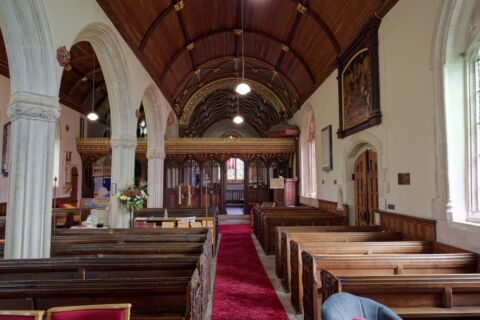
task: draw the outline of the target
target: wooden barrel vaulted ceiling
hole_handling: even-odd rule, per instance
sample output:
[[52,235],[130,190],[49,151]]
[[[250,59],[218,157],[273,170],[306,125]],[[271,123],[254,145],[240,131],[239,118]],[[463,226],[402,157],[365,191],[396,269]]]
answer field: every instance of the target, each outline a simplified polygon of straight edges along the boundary
[[[210,82],[225,78],[238,77],[239,67],[236,59],[241,55],[241,0],[96,0],[112,21],[169,100],[180,119],[192,95]],[[398,0],[244,0],[245,10],[245,55],[247,59],[246,78],[257,81],[269,88],[281,100],[288,115],[292,115],[336,67],[336,58],[348,46],[371,19],[383,16]]]

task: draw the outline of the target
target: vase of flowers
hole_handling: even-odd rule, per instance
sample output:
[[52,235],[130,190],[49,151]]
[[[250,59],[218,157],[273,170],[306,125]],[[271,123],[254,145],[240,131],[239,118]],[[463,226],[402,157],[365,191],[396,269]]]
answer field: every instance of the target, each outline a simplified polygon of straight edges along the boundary
[[130,210],[130,224],[132,223],[133,213],[134,209],[142,209],[146,200],[148,200],[149,196],[146,189],[146,185],[138,185],[132,184],[114,194],[114,198],[121,202],[126,208]]

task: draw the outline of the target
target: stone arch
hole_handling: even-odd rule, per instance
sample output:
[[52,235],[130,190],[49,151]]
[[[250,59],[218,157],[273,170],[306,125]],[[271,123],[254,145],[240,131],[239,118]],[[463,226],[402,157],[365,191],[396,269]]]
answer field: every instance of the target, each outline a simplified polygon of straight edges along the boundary
[[112,134],[112,139],[119,137],[126,136],[135,137],[136,127],[135,107],[133,103],[132,92],[132,85],[129,70],[119,41],[113,30],[109,26],[96,22],[88,25],[82,30],[73,42],[88,41],[93,47],[103,71],[108,92],[108,97],[110,105]]
[[[55,59],[55,52],[47,16],[43,1],[27,0],[23,1],[5,1],[0,7],[0,21],[9,63],[11,96],[7,114],[12,121],[11,134],[11,160],[10,169],[5,251],[4,257],[8,259],[19,258],[45,258],[50,256],[51,215],[52,202],[53,158],[55,139],[55,125],[59,115],[57,67]],[[37,209],[32,211],[32,207]]]
[[[466,105],[458,105],[467,101],[465,94],[465,72],[466,58],[469,54],[468,50],[472,43],[480,40],[479,32],[480,16],[478,12],[480,5],[479,1],[448,0],[442,2],[438,10],[436,23],[433,33],[430,63],[433,74],[434,88],[435,162],[436,179],[435,184],[436,195],[432,205],[433,215],[437,221],[437,231],[438,241],[457,246],[461,246],[474,251],[480,250],[477,239],[478,227],[461,223],[461,220],[465,221],[467,192],[467,158],[458,155],[467,155]],[[458,237],[458,232],[462,232],[462,237]]]
[[165,127],[167,123],[164,118],[163,113],[164,115],[163,109],[166,102],[157,86],[153,83],[146,87],[142,100],[145,112],[146,120],[148,131],[147,137],[149,150],[158,149],[163,150],[164,142],[164,136],[166,129]]
[[11,90],[12,95],[20,91],[54,97],[58,95],[57,64],[55,58],[55,49],[54,49],[46,12],[43,1],[27,0],[23,1],[5,1],[0,7],[0,26],[3,34],[9,62]]
[[178,138],[179,134],[179,128],[178,119],[173,111],[170,111],[164,121],[165,121],[165,126],[164,124],[165,130],[165,139],[171,139]]
[[[459,108],[458,101],[466,101],[465,92],[465,80],[463,74],[466,54],[470,45],[478,35],[478,26],[479,16],[473,14],[478,10],[479,2],[471,1],[450,0],[443,2],[439,9],[433,37],[431,60],[434,77],[435,101],[435,130],[436,152],[435,156],[437,177],[436,182],[436,197],[437,207],[433,215],[440,219],[445,219],[445,210],[449,220],[453,220],[456,209],[465,211],[464,201],[465,197],[464,192],[457,192],[452,186],[462,186],[466,180],[466,159],[457,160],[457,155],[466,153],[466,135],[465,105]],[[458,100],[454,104],[451,98],[452,95]],[[475,20],[477,21],[477,28],[472,28]],[[458,78],[458,70],[462,71]],[[477,10],[473,7],[477,5]]]
[[356,223],[355,218],[355,198],[354,183],[351,178],[354,171],[354,164],[357,158],[360,154],[368,149],[370,149],[376,152],[378,157],[378,181],[379,199],[384,198],[384,189],[383,182],[386,181],[385,176],[386,172],[383,168],[384,161],[383,158],[383,150],[381,141],[372,134],[366,131],[355,134],[355,139],[351,139],[346,145],[344,149],[341,166],[343,165],[341,172],[345,173],[343,185],[337,185],[337,203],[348,203],[349,211],[349,222],[354,225]]

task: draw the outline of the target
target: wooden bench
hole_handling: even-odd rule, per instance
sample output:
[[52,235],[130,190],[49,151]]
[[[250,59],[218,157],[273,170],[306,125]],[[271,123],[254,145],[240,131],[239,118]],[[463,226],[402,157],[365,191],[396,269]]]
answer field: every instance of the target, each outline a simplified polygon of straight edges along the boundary
[[[480,319],[480,274],[420,275],[374,276],[336,276],[329,272],[324,270],[321,275],[322,289],[324,299],[337,292],[347,292],[373,299],[391,308],[405,320],[416,319]],[[305,314],[305,319],[320,319],[320,314],[310,315]]]
[[122,229],[91,229],[85,228],[83,229],[60,229],[56,231],[56,236],[73,236],[77,235],[90,236],[95,236],[105,234],[121,234],[144,235],[153,234],[153,235],[170,233],[171,234],[185,233],[188,234],[206,234],[209,230],[205,228],[193,228],[184,230],[180,229],[160,229],[162,228],[154,229],[128,229],[130,228]]
[[45,309],[61,306],[97,304],[132,303],[132,319],[163,319],[167,317],[175,317],[189,319],[202,319],[202,301],[199,276],[196,270],[191,277],[171,277],[147,279],[120,279],[86,280],[82,281],[74,280],[65,280],[57,281],[53,280],[23,281],[0,283],[0,309],[20,309],[24,310]]
[[6,217],[4,216],[0,216],[0,239],[5,239],[5,235],[6,221]]
[[349,255],[354,254],[360,255],[383,254],[406,254],[433,253],[434,247],[433,243],[429,241],[400,241],[368,242],[334,243],[330,242],[328,243],[322,242],[318,243],[310,242],[304,242],[290,241],[290,248],[291,282],[291,299],[294,309],[298,312],[303,313],[303,285],[302,281],[303,273],[303,269],[301,253],[304,251],[312,255],[320,255],[324,254],[339,255],[345,254]]
[[[54,245],[52,252],[57,246],[71,248],[66,251],[70,258],[34,259],[27,264],[20,260],[0,260],[0,308],[23,309],[48,308],[54,306],[129,302],[133,304],[133,319],[205,319],[210,289],[212,252],[212,231],[205,235],[199,234],[198,243],[168,243],[168,245],[155,243],[100,243],[64,244]],[[107,254],[114,254],[115,258],[86,259],[73,256],[76,252],[83,256],[86,250],[79,250],[76,246],[85,247],[89,254],[98,250]],[[154,246],[160,247],[162,251],[150,258]],[[16,290],[24,291],[21,295],[10,294]],[[110,233],[106,235],[115,238],[120,234]],[[195,253],[184,249],[189,247],[195,248]],[[180,236],[190,236],[181,231]],[[91,242],[97,237],[88,237]]]
[[261,217],[264,213],[285,212],[285,211],[292,212],[299,212],[304,211],[302,212],[313,211],[319,211],[319,209],[317,208],[307,206],[289,207],[282,206],[280,207],[253,207],[253,212],[254,234],[258,237],[256,238],[260,238],[260,225]]
[[305,319],[309,319],[321,309],[322,302],[321,285],[322,285],[320,271],[327,270],[335,275],[378,275],[425,274],[438,274],[473,273],[477,271],[478,267],[478,262],[477,255],[470,253],[436,254],[390,254],[353,256],[341,255],[326,256],[312,255],[304,251],[302,253],[303,267],[303,286],[304,290],[303,301]]
[[335,226],[346,225],[346,217],[318,211],[305,213],[294,213],[290,212],[276,213],[273,214],[267,213],[262,216],[262,226],[260,232],[260,236],[259,240],[266,254],[275,254],[275,247],[276,227],[281,226]]
[[290,245],[286,245],[292,241],[307,242],[354,242],[387,241],[397,241],[402,240],[402,235],[399,233],[371,232],[350,232],[345,232],[300,233],[289,233],[281,232],[281,256],[279,257],[282,266],[280,275],[279,275],[285,288],[289,290],[291,286],[291,276],[290,253]]
[[281,260],[276,258],[281,256],[282,247],[281,236],[281,232],[290,233],[299,233],[326,232],[354,232],[381,231],[378,226],[288,226],[284,227],[278,226],[280,227],[276,227],[275,234],[275,244],[276,266],[276,273],[280,278],[282,273],[281,267],[282,268]]
[[112,234],[100,235],[94,237],[78,236],[58,236],[52,237],[51,241],[52,245],[62,244],[103,243],[158,243],[181,242],[203,243],[207,239],[207,234],[192,234],[180,233],[176,234],[172,233],[167,233],[161,234],[153,235],[151,234],[145,235]]

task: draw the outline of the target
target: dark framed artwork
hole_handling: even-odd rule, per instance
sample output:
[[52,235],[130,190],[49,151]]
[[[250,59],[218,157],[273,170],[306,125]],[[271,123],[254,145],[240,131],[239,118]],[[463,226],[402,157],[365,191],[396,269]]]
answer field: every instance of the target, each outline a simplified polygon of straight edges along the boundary
[[2,159],[2,174],[4,177],[8,177],[10,162],[10,142],[11,122],[9,122],[4,125],[3,132],[3,138]]
[[322,170],[327,172],[332,170],[333,168],[332,142],[332,126],[330,125],[322,129],[321,134],[321,143],[322,165]]
[[339,88],[339,128],[336,134],[340,139],[381,123],[381,116],[379,94],[378,40],[378,33],[379,21],[373,21],[364,29],[352,44],[338,59],[339,67],[339,74],[338,78]]

